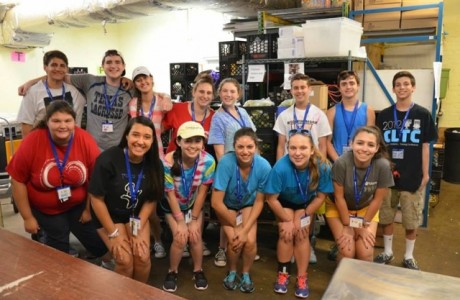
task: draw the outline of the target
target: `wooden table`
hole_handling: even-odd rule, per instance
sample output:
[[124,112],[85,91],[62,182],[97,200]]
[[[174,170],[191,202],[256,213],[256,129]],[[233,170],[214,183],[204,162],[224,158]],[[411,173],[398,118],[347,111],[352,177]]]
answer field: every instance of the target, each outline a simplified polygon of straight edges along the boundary
[[119,299],[184,299],[148,285],[141,283],[85,261],[71,256],[49,247],[33,241],[4,229],[0,228],[0,298],[13,299],[106,299],[114,300]]
[[450,299],[459,299],[460,289],[460,278],[420,271],[405,269],[407,268],[379,264],[352,259],[344,258],[339,264],[325,293],[322,299],[344,299],[348,300],[355,299],[412,299],[416,300],[425,299],[437,299],[441,300]]

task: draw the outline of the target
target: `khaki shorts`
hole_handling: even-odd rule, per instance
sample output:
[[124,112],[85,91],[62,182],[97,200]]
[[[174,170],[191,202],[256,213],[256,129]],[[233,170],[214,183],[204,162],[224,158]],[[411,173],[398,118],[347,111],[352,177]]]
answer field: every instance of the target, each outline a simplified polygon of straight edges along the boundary
[[380,224],[386,225],[394,222],[395,217],[398,207],[398,203],[400,204],[402,219],[403,228],[410,230],[417,229],[420,225],[423,218],[422,214],[423,210],[423,200],[422,191],[417,191],[412,193],[407,191],[401,191],[390,189],[390,191],[384,199],[380,209]]
[[[326,204],[326,218],[340,218],[340,215],[334,202],[332,202],[328,197],[325,202]],[[352,215],[360,217],[364,217],[367,211],[368,207],[366,207],[359,210],[349,210],[349,214]],[[379,213],[377,210],[377,212],[371,221],[377,222],[378,224],[379,220]]]

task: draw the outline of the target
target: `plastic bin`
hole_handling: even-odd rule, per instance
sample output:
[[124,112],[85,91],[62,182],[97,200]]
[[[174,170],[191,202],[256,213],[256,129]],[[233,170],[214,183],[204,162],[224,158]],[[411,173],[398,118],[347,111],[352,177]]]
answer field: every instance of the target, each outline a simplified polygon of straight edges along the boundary
[[445,130],[445,147],[444,162],[443,179],[448,182],[453,183],[460,183],[460,132],[460,128],[449,128]]
[[332,18],[313,20],[307,20],[305,24],[302,25],[304,33],[304,39],[305,53],[306,57],[348,56],[350,50],[352,55],[358,55],[360,46],[361,38],[363,31],[361,23],[345,17],[340,17],[338,18]]

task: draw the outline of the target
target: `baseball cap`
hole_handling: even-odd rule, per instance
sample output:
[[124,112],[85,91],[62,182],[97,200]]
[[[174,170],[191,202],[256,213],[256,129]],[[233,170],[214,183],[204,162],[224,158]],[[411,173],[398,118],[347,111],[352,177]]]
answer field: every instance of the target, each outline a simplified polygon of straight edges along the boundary
[[143,66],[138,66],[140,67],[135,68],[132,75],[132,80],[136,80],[134,79],[139,75],[141,75],[152,76],[150,72],[147,68]]
[[193,121],[189,121],[184,123],[179,127],[177,135],[184,139],[185,139],[196,136],[201,136],[205,138],[205,132],[203,128],[199,123]]

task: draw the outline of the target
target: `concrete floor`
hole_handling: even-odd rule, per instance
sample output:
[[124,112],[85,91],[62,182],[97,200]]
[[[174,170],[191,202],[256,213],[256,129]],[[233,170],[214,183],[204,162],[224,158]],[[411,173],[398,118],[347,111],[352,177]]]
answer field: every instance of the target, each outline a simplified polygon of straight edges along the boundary
[[[422,271],[452,276],[460,277],[460,237],[458,233],[460,226],[460,185],[450,184],[443,181],[439,201],[430,205],[428,227],[419,229],[415,250],[415,257],[418,261]],[[255,263],[251,274],[257,290],[251,294],[244,294],[238,291],[228,291],[223,288],[222,283],[227,269],[214,267],[213,256],[204,259],[204,270],[209,282],[209,288],[205,291],[198,291],[193,288],[191,259],[183,259],[179,273],[178,289],[176,294],[185,298],[205,300],[228,299],[235,297],[239,299],[294,299],[294,281],[290,283],[288,292],[285,296],[275,294],[272,289],[276,274],[276,228],[271,225],[261,225],[259,229],[258,241],[261,260]],[[317,240],[316,247],[318,263],[309,267],[310,299],[321,299],[335,270],[336,264],[327,259],[327,254],[332,243],[330,232],[323,226]],[[9,199],[1,199],[1,205],[5,228],[21,235],[28,236],[24,231],[21,217],[13,212]],[[151,276],[148,284],[161,288],[168,266],[168,258],[162,259],[153,258]],[[401,267],[401,262],[404,250],[404,233],[402,228],[399,224],[396,228],[394,247],[395,259],[391,264],[396,267]],[[210,224],[206,230],[205,237],[208,246],[214,253],[217,249],[218,227]],[[375,254],[381,253],[383,243],[380,237],[377,243]],[[84,257],[84,250],[73,238],[72,242]]]

